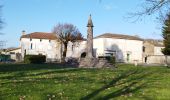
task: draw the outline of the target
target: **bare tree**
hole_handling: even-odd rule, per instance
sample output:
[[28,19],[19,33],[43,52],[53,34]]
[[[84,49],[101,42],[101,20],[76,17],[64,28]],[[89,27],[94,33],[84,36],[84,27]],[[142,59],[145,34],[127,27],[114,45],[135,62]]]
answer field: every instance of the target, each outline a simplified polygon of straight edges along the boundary
[[136,13],[130,13],[131,17],[137,17],[137,19],[138,19],[144,16],[149,15],[156,15],[156,18],[164,21],[164,20],[166,16],[170,11],[170,0],[144,0],[144,1],[141,5],[140,7],[142,8],[140,10],[135,12]]
[[75,26],[72,24],[67,24],[69,23],[62,24],[58,23],[53,29],[53,33],[56,33],[57,36],[60,41],[64,46],[63,57],[66,57],[67,50],[67,46],[69,41],[72,42],[76,42],[78,40],[83,40],[83,36],[82,35],[76,27],[77,26]]

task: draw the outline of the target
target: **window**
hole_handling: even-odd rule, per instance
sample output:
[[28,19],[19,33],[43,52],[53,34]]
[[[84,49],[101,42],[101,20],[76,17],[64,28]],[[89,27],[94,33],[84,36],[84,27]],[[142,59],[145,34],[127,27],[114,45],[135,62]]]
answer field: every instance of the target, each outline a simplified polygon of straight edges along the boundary
[[24,55],[26,55],[26,48],[24,51]]
[[130,60],[130,54],[127,54],[127,62],[131,61]]
[[74,45],[72,45],[72,52],[74,48]]
[[146,49],[143,45],[143,52],[145,52],[145,48]]
[[15,54],[15,52],[10,52],[10,54]]
[[105,55],[109,56],[113,56],[113,53],[105,53]]
[[33,44],[31,42],[31,47],[29,48],[33,49]]
[[41,53],[39,53],[39,55],[44,55]]

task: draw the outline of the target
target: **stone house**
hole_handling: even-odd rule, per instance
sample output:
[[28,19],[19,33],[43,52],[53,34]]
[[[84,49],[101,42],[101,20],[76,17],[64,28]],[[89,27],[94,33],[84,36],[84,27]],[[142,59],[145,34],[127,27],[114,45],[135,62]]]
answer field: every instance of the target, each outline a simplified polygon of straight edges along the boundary
[[158,56],[156,57],[160,56],[163,56],[164,54],[160,51],[164,48],[163,41],[161,40],[147,39],[144,40],[143,49],[143,62],[145,62],[146,63],[148,59],[148,57],[153,56]]
[[9,55],[11,60],[13,60],[17,62],[20,62],[22,60],[21,53],[21,48],[20,47],[18,48],[10,48],[3,51],[2,54],[7,55]]
[[10,58],[18,62],[20,62],[22,58],[21,57],[21,48],[13,48],[15,49],[7,50],[6,53],[8,55],[10,55]]
[[143,39],[139,38],[139,37],[127,35],[119,34],[118,34],[107,33],[103,34],[94,38],[94,49],[95,49],[97,53],[96,52],[96,56],[100,56],[105,55],[103,56],[109,55],[107,54],[114,55],[116,57],[116,61],[118,62],[133,63],[135,62],[133,61],[137,61],[141,63],[142,61],[142,53],[143,53],[142,49],[143,43]]
[[24,57],[24,55],[45,55],[47,59],[47,62],[56,61],[57,61],[61,59],[61,55],[60,54],[61,48],[60,43],[56,40],[58,40],[55,34],[51,33],[37,32],[32,33],[28,34],[27,33],[26,35],[24,30],[23,33],[20,39],[21,49],[22,60]]

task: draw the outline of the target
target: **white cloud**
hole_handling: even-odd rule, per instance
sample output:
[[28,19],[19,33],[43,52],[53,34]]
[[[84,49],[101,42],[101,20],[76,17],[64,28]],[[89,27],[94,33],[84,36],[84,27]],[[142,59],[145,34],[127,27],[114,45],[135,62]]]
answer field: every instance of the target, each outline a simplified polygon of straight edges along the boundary
[[117,6],[114,6],[110,4],[107,4],[103,6],[104,9],[109,11],[115,9],[117,9]]

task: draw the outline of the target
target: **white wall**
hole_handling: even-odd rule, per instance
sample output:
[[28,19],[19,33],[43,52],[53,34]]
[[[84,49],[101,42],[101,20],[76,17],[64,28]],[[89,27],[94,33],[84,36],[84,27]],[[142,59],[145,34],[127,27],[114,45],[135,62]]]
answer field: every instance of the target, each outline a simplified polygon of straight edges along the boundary
[[[54,61],[60,59],[60,47],[59,43],[55,40],[41,39],[41,42],[40,39],[34,39],[30,40],[29,38],[21,38],[21,47],[22,57],[24,57],[25,50],[26,50],[26,54],[29,55],[37,55],[39,54],[46,55],[47,59],[47,60],[51,61],[49,60]],[[32,43],[32,47],[31,49],[31,45]]]
[[154,49],[154,55],[165,55],[160,51],[165,47],[159,47],[155,46]]
[[19,47],[18,49],[12,50],[5,53],[5,54],[10,55],[10,58],[16,61],[20,61],[21,59],[20,55],[21,57],[20,53],[21,55],[21,49]]
[[95,54],[93,54],[97,57],[100,56],[104,56],[104,40],[101,38],[96,38],[98,39],[93,39],[93,47],[95,51]]
[[[117,59],[117,61],[122,62],[127,62],[127,54],[129,54],[129,62],[127,63],[134,63],[134,60],[138,60],[138,62],[142,63],[142,53],[143,53],[142,49],[143,45],[143,41],[135,40],[118,39],[108,38],[98,38],[93,40],[93,44],[94,56],[98,57],[99,56],[106,56],[106,53],[115,53],[115,55]],[[73,44],[70,42],[68,46],[67,57],[74,57],[79,58],[83,52],[86,52],[86,41],[82,41],[84,42],[79,42],[78,45],[74,45],[74,48],[72,50],[72,46]]]
[[143,41],[135,40],[118,39],[109,38],[101,38],[97,39],[94,39],[95,43],[94,41],[94,48],[97,48],[97,55],[106,55],[104,54],[109,52],[108,51],[114,52],[115,50],[116,54],[117,61],[126,62],[127,62],[127,54],[131,55],[129,57],[129,63],[133,63],[135,59],[136,60],[139,60],[137,61],[142,62],[142,56],[143,50],[142,52]]
[[151,56],[148,56],[147,59],[147,64],[165,64],[166,60],[167,57],[167,65],[168,63],[170,66],[170,56],[165,57],[167,56],[161,55],[155,55]]
[[[143,41],[135,40],[118,39],[108,38],[96,38],[98,39],[94,39],[93,42],[94,56],[98,57],[99,56],[105,56],[107,52],[108,53],[114,53],[117,59],[117,61],[124,62],[134,63],[134,60],[139,60],[137,61],[142,62],[142,53],[143,53],[142,49],[143,45]],[[21,38],[21,47],[22,57],[24,57],[25,50],[26,50],[26,54],[32,55],[30,54],[36,55],[41,54],[46,55],[47,59],[51,59],[52,61],[61,59],[61,48],[63,49],[59,43],[55,40],[48,41],[50,40],[46,39],[41,39],[41,42],[40,39],[34,39],[30,40],[29,38]],[[79,58],[83,52],[86,52],[86,46],[87,42],[85,41],[82,41],[74,43],[70,42],[69,41],[67,49],[67,53],[66,57],[70,57]],[[127,54],[129,54],[129,61],[127,61]],[[32,43],[32,47],[31,49],[31,45]]]
[[66,57],[70,57],[79,58],[83,52],[86,52],[86,43],[88,42],[84,41],[80,41],[73,44],[72,42],[70,42],[68,43],[67,52],[67,53]]

